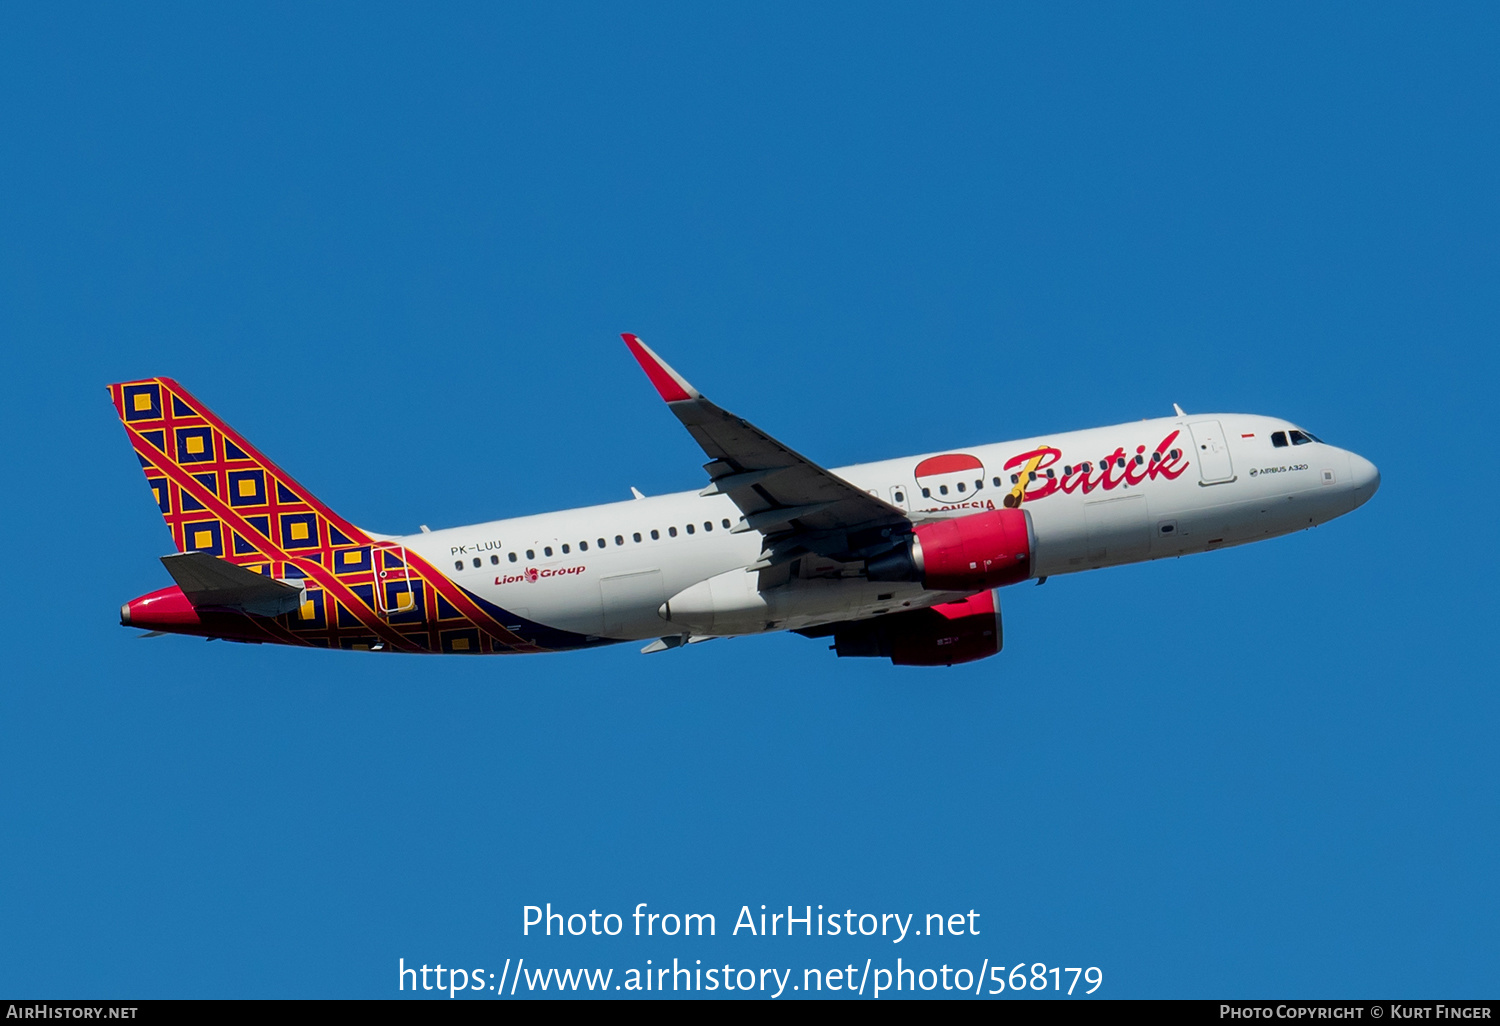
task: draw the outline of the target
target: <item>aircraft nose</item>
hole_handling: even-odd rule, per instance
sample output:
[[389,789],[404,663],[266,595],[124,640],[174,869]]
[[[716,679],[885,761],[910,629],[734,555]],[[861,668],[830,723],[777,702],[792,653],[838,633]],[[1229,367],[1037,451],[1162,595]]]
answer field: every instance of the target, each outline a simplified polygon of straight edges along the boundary
[[1378,469],[1372,462],[1357,454],[1350,452],[1348,456],[1350,465],[1350,474],[1354,493],[1361,505],[1377,491],[1382,480]]

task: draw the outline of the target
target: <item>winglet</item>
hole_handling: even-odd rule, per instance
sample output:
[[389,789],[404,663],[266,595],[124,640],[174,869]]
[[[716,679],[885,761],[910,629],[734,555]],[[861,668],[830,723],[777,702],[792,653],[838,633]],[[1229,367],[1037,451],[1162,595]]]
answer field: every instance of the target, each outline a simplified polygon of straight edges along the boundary
[[622,338],[664,401],[669,403],[699,398],[700,394],[683,378],[662,360],[634,334],[622,333]]

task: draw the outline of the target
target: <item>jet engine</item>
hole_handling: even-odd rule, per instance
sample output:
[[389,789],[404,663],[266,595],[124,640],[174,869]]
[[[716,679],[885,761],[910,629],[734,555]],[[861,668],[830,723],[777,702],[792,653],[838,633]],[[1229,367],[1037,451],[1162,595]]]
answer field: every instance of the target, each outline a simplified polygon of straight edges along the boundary
[[973,661],[997,654],[1003,645],[1001,618],[995,592],[987,590],[969,598],[928,608],[885,615],[866,620],[837,623],[796,632],[811,637],[832,637],[838,657],[888,657],[894,665],[923,666],[951,665]]
[[1028,579],[1032,574],[1032,556],[1035,546],[1029,511],[1007,508],[919,525],[896,549],[870,559],[866,566],[871,581],[919,581],[926,589],[944,591],[971,591],[999,587]]

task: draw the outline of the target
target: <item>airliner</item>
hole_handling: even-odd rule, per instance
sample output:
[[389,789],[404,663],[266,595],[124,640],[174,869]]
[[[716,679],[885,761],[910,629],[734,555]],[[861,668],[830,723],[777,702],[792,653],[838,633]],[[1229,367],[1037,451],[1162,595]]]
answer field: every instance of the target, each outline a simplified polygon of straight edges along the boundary
[[405,535],[386,535],[356,527],[327,507],[172,379],[159,377],[110,385],[111,396],[177,551],[160,559],[174,583],[122,605],[121,624],[159,634],[376,652],[480,654],[542,653],[635,641],[651,654],[711,639],[787,631],[828,641],[839,657],[883,657],[898,665],[952,665],[994,656],[1003,646],[999,588],[1074,572],[1204,552],[1305,530],[1356,509],[1376,492],[1381,478],[1373,463],[1281,418],[1246,414],[1188,415],[1174,404],[1174,416],[827,469],[707,399],[633,334],[622,339],[660,396],[705,452],[707,483],[698,489],[574,509]]

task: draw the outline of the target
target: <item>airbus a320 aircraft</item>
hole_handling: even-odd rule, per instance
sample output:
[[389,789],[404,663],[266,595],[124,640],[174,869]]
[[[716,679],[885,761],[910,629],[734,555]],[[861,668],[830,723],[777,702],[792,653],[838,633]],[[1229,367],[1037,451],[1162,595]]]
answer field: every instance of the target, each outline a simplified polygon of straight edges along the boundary
[[1381,479],[1371,462],[1276,417],[1234,414],[1177,416],[828,470],[707,400],[637,337],[622,336],[656,390],[706,453],[707,486],[691,491],[403,536],[382,535],[356,527],[325,506],[170,378],[110,385],[111,396],[178,550],[161,560],[176,583],[132,600],[120,609],[124,626],[237,641],[390,652],[496,654],[560,651],[635,640],[649,653],[713,638],[787,630],[831,641],[838,656],[886,657],[900,665],[952,665],[995,655],[1003,643],[997,588],[1047,576],[1218,549],[1305,529],[1349,512],[1372,497]]

